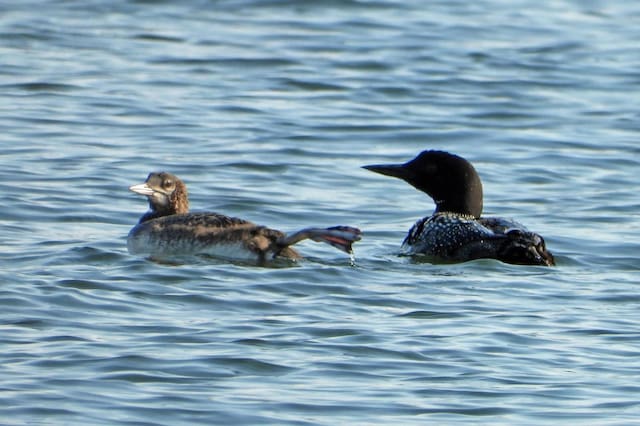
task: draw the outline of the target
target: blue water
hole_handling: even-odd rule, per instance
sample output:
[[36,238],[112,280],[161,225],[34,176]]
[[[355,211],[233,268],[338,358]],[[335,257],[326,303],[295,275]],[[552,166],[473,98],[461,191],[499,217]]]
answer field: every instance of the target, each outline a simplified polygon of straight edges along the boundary
[[[2,195],[0,277],[0,423],[9,425],[344,424],[628,424],[640,421],[640,242],[638,175],[640,163],[640,5],[636,2],[501,1],[215,1],[50,1],[4,1],[0,15],[0,184]],[[155,263],[126,253],[126,234],[146,208],[145,200],[126,190],[153,170],[168,170],[188,183],[193,210],[214,210],[287,231],[307,226],[355,225],[365,231],[353,266],[345,254],[312,242],[299,245],[306,261],[265,268],[204,258],[172,265]],[[428,148],[445,149],[472,160],[484,182],[486,214],[514,218],[544,236],[559,265],[554,268],[513,266],[486,259],[457,265],[433,265],[397,255],[400,243],[413,222],[434,210],[431,200],[405,183],[360,169],[365,164],[406,161]]]

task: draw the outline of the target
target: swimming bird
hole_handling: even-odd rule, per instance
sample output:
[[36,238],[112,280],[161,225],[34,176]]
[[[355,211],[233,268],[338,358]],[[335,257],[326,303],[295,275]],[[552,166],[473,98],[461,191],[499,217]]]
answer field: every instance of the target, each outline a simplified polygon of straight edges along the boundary
[[538,234],[527,230],[523,225],[509,219],[494,217],[482,217],[483,201],[483,193],[481,180],[473,165],[462,157],[444,151],[426,150],[413,159],[403,164],[387,164],[362,166],[366,169],[384,175],[400,178],[432,198],[436,206],[434,213],[417,221],[409,231],[401,246],[406,254],[423,254],[438,262],[461,262],[483,258],[492,258],[512,264],[555,266],[554,256],[546,249],[545,240]]
[[352,254],[352,243],[361,240],[361,230],[347,226],[338,226],[327,228],[306,228],[288,235],[280,231],[258,225],[246,220],[210,212],[190,213],[187,189],[183,181],[174,175],[166,172],[154,172],[149,174],[144,183],[132,186],[129,189],[148,198],[150,210],[142,216],[138,223],[128,234],[127,245],[130,253],[157,258],[202,254],[237,260],[255,260],[262,264],[275,258],[301,259],[301,255],[290,246],[306,239],[327,243],[347,253]]

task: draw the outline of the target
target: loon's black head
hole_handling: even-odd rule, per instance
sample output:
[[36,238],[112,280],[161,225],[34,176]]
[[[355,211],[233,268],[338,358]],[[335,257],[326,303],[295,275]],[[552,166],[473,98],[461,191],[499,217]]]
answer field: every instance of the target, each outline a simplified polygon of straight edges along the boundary
[[187,213],[189,208],[187,190],[185,185],[177,176],[164,172],[154,172],[149,174],[145,183],[132,186],[128,189],[136,193],[147,196],[151,211],[142,217],[141,222],[154,218],[164,216],[183,213]]
[[450,212],[471,215],[477,219],[481,216],[483,205],[483,195],[480,177],[472,165],[462,157],[442,151],[429,150],[421,152],[414,160],[401,164],[368,165],[363,168],[385,175],[400,178],[429,195],[434,201],[436,205],[436,212]]

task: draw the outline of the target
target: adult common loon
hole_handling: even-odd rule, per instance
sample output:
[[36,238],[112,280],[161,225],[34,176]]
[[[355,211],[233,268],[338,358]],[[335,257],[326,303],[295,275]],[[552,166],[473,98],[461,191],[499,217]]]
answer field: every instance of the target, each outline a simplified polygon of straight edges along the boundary
[[474,167],[462,157],[444,151],[428,150],[422,152],[412,160],[402,164],[368,165],[363,168],[377,173],[402,179],[416,188],[430,196],[435,202],[436,208],[433,215],[418,220],[410,230],[403,243],[403,249],[409,254],[424,254],[438,262],[460,262],[483,258],[492,258],[511,264],[555,266],[554,256],[546,249],[544,239],[539,235],[529,231],[519,223],[507,219],[491,217],[481,217],[483,205],[482,183]]
[[144,183],[132,186],[129,189],[148,198],[150,210],[142,216],[139,222],[128,234],[127,245],[130,253],[158,258],[188,255],[206,254],[229,259],[246,260],[254,260],[263,263],[275,258],[301,259],[301,255],[290,246],[306,239],[327,243],[347,253],[352,253],[352,243],[361,239],[361,230],[346,226],[339,226],[328,228],[307,228],[288,235],[280,231],[257,225],[245,220],[210,212],[190,213],[186,186],[177,176],[164,172],[150,173]]

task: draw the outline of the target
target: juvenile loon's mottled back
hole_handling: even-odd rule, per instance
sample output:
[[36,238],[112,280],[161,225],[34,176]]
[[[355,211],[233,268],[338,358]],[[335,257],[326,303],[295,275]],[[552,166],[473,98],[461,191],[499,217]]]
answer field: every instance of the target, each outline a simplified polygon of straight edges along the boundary
[[423,254],[441,262],[458,262],[484,258],[494,258],[507,263],[518,264],[551,266],[555,264],[552,254],[546,250],[545,243],[541,236],[528,230],[517,222],[501,218],[482,218],[483,197],[481,180],[471,163],[461,157],[442,151],[424,151],[408,163],[363,166],[364,168],[384,175],[400,178],[427,194],[434,200],[436,207],[434,214],[419,220],[410,230],[403,243],[403,249],[410,254]]
[[150,173],[145,183],[133,186],[129,189],[148,198],[150,209],[129,233],[127,243],[130,253],[162,258],[189,255],[206,254],[226,258],[245,260],[256,260],[261,263],[277,257],[296,259],[301,257],[291,246],[305,239],[327,243],[347,253],[352,253],[352,243],[359,240],[361,232],[356,228],[345,226],[338,226],[327,228],[306,228],[294,233],[287,235],[280,231],[257,225],[246,220],[209,212],[190,213],[186,186],[179,178],[166,172]]

